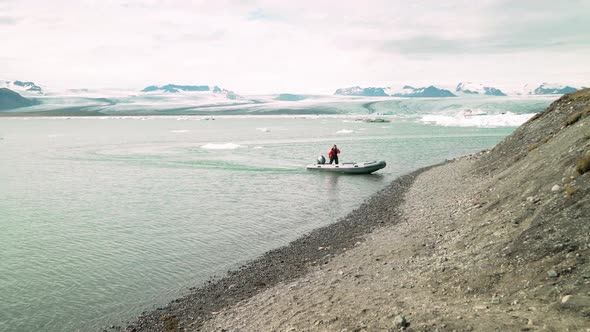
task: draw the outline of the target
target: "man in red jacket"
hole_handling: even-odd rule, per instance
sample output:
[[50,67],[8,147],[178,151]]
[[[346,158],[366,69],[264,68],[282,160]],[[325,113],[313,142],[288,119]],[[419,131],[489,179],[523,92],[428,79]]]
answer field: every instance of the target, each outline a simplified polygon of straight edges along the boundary
[[330,163],[331,165],[334,160],[336,165],[337,163],[338,165],[338,155],[340,152],[336,144],[330,149],[328,156],[330,160],[329,164]]

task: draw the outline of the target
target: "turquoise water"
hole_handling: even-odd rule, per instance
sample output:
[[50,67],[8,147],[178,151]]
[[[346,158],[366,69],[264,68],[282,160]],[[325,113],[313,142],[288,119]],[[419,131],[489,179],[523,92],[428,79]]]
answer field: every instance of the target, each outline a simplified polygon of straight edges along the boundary
[[[443,127],[392,117],[390,123],[362,123],[347,117],[218,117],[214,120],[186,117],[138,117],[134,118],[31,118],[0,119],[0,288],[0,331],[93,331],[112,324],[123,324],[145,310],[149,310],[185,293],[187,289],[278,246],[284,245],[312,229],[334,222],[398,176],[424,166],[490,147],[510,133],[514,128]],[[341,162],[386,159],[388,167],[373,175],[351,176],[307,172],[304,167],[337,143],[342,151]]]

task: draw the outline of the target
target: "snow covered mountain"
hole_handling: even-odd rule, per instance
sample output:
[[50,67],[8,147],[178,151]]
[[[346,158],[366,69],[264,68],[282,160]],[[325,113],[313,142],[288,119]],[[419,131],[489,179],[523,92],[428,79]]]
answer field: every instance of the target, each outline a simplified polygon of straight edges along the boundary
[[540,85],[540,86],[533,90],[532,94],[540,95],[551,94],[565,94],[577,91],[579,89],[569,86],[565,86],[557,84],[552,84],[544,83]]
[[42,88],[34,83],[32,82],[25,82],[17,80],[13,81],[4,80],[0,80],[0,88],[5,88],[22,93],[33,94],[43,94]]
[[385,93],[384,88],[374,87],[362,88],[358,86],[354,86],[356,87],[342,88],[336,90],[335,95],[359,96],[367,96],[374,97],[389,96]]
[[166,84],[168,85],[159,86],[153,85],[145,88],[140,92],[144,92],[148,93],[153,92],[176,93],[211,93],[221,95],[225,95],[229,99],[238,99],[239,97],[235,92],[215,86],[211,87],[208,85],[188,85]]
[[391,96],[400,97],[421,98],[444,97],[455,97],[457,96],[450,91],[445,89],[438,88],[434,86],[415,88],[406,84],[401,91],[390,94]]
[[[531,84],[503,86],[502,89],[477,83],[469,82],[461,82],[453,88],[458,94],[463,95],[497,96],[520,95],[543,95],[564,94],[573,92],[578,90],[576,87],[544,83],[540,85]],[[376,97],[385,97],[428,98],[455,97],[457,96],[450,90],[432,85],[425,87],[415,87],[407,85],[400,87],[371,87],[365,88],[357,86],[353,87],[337,89],[334,95]]]
[[396,90],[391,88],[373,87],[363,88],[358,86],[346,88],[336,89],[335,95],[359,96],[376,97],[385,97],[389,96],[418,98],[423,97],[455,97],[455,95],[448,90],[442,89],[432,86],[416,88],[406,85],[400,90]]
[[457,85],[455,90],[456,92],[468,94],[475,94],[495,96],[507,96],[504,92],[499,89],[492,87],[485,86],[481,84],[477,84],[470,82],[462,82]]

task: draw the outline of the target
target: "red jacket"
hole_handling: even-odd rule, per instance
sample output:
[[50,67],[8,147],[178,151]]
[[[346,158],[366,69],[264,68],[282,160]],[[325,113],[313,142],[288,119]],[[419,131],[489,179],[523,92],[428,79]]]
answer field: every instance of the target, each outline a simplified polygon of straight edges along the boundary
[[[332,148],[329,152],[328,157],[331,158],[334,153],[334,148]],[[340,151],[337,147],[336,150],[336,154],[340,154]]]

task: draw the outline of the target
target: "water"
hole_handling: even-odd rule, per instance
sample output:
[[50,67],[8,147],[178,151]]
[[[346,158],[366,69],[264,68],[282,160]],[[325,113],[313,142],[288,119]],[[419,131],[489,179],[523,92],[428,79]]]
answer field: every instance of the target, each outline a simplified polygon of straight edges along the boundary
[[[0,118],[0,331],[93,331],[112,324],[123,324],[145,310],[149,310],[185,293],[187,289],[278,246],[284,245],[312,229],[334,222],[398,176],[421,167],[493,146],[515,128],[445,127],[392,116],[390,123],[362,123],[347,117],[218,117],[214,120],[186,117],[139,117],[135,118]],[[387,160],[388,167],[373,175],[351,176],[308,172],[303,168],[336,143],[342,151],[340,161]]]

